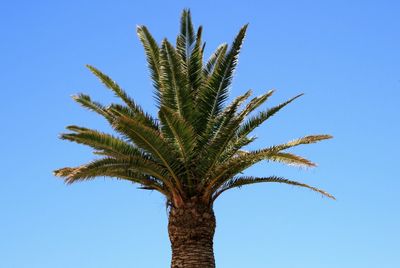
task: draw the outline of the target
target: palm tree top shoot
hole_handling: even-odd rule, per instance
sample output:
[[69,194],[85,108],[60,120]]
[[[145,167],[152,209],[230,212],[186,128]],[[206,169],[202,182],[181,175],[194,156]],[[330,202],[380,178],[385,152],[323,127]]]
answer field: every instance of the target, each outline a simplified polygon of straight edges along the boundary
[[270,90],[260,96],[250,98],[251,90],[235,98],[230,104],[226,104],[234,72],[238,62],[238,58],[248,25],[242,27],[231,45],[221,44],[206,61],[203,56],[205,44],[202,39],[202,26],[194,30],[189,10],[184,10],[181,18],[180,32],[174,45],[165,38],[159,45],[145,26],[137,26],[137,33],[144,48],[154,87],[158,111],[158,116],[154,117],[143,110],[116,82],[93,66],[87,66],[94,75],[124,103],[105,106],[92,100],[88,95],[80,94],[73,96],[74,100],[86,108],[99,114],[106,119],[118,135],[112,135],[88,128],[76,126],[68,126],[69,133],[62,134],[60,138],[93,147],[95,155],[101,156],[91,162],[77,167],[67,167],[54,171],[55,175],[63,178],[67,184],[99,177],[111,177],[130,181],[139,185],[141,189],[158,191],[166,197],[170,208],[169,225],[169,232],[172,245],[172,267],[215,267],[212,244],[215,227],[215,219],[213,211],[213,203],[224,191],[250,184],[269,182],[283,183],[307,188],[333,199],[332,195],[318,188],[277,176],[241,176],[242,172],[251,166],[262,161],[275,161],[297,166],[314,167],[314,163],[286,150],[300,145],[315,143],[332,137],[328,135],[310,135],[290,141],[286,143],[251,151],[243,149],[255,140],[252,131],[303,94],[296,96],[272,108],[254,112],[270,98],[274,91]]

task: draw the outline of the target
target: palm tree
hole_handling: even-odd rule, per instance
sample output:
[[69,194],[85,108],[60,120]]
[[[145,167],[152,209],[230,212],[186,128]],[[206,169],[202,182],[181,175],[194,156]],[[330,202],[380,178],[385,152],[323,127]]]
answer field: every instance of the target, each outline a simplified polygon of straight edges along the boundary
[[306,184],[275,176],[261,177],[240,175],[249,167],[264,160],[305,167],[316,166],[312,161],[286,151],[290,148],[331,138],[331,135],[312,135],[293,140],[289,142],[257,150],[249,151],[243,149],[255,140],[255,136],[249,136],[252,131],[302,94],[296,96],[272,108],[252,113],[271,97],[272,90],[245,103],[251,94],[250,90],[233,100],[229,105],[225,104],[240,50],[248,25],[242,27],[230,47],[226,44],[220,45],[205,63],[203,57],[205,44],[202,40],[202,26],[194,31],[189,10],[184,10],[180,21],[180,33],[174,46],[165,38],[160,46],[151,35],[145,26],[137,26],[137,33],[145,51],[155,91],[158,111],[157,118],[145,112],[120,86],[104,73],[92,66],[87,66],[94,75],[124,103],[105,106],[92,100],[89,96],[82,94],[74,96],[74,100],[86,108],[103,116],[118,134],[117,136],[78,126],[68,126],[69,133],[62,134],[60,138],[93,147],[95,155],[101,156],[87,164],[76,167],[67,167],[54,171],[55,176],[63,177],[67,184],[91,179],[102,176],[118,178],[138,184],[140,189],[157,191],[166,197],[169,214],[168,230],[172,248],[172,268],[214,268],[213,240],[216,224],[212,203],[225,191],[251,184],[274,182],[307,188],[333,199],[332,195],[324,191]]

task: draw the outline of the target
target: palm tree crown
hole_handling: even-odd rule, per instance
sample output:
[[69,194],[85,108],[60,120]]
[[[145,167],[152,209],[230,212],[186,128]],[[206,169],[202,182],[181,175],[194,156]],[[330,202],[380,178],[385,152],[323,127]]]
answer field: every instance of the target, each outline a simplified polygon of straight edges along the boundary
[[94,75],[121,100],[124,104],[113,104],[105,106],[92,100],[88,95],[80,94],[73,97],[76,102],[104,117],[118,134],[116,136],[79,126],[68,126],[69,133],[62,134],[60,138],[93,147],[95,154],[102,156],[89,163],[76,167],[68,167],[56,170],[54,175],[64,177],[66,184],[102,176],[119,178],[139,184],[141,189],[157,191],[166,196],[170,205],[178,207],[194,197],[206,204],[211,205],[224,191],[245,185],[264,182],[278,182],[308,188],[330,198],[335,198],[327,192],[302,183],[275,176],[265,177],[241,176],[242,171],[263,160],[280,162],[291,165],[310,167],[316,166],[312,161],[286,151],[290,148],[331,138],[331,135],[312,135],[293,140],[289,142],[257,150],[249,151],[242,149],[255,140],[252,131],[302,94],[296,96],[272,108],[252,113],[271,97],[273,90],[247,101],[251,95],[250,89],[227,105],[228,93],[242,44],[246,33],[247,25],[242,27],[231,45],[221,44],[205,62],[203,58],[205,44],[202,40],[202,26],[195,31],[191,20],[190,11],[184,10],[182,14],[180,30],[175,47],[166,38],[159,45],[145,26],[137,26],[137,33],[145,51],[155,91],[158,110],[157,118],[147,113],[112,79],[93,66],[87,66]]

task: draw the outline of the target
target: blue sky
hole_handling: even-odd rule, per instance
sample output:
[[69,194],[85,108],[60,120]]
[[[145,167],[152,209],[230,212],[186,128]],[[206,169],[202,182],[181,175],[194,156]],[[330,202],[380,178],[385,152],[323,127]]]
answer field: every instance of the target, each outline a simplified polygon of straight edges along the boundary
[[326,189],[337,197],[336,203],[307,190],[281,185],[257,185],[226,193],[216,204],[217,226],[215,253],[218,267],[297,268],[398,267],[400,246],[399,181],[398,173],[400,85],[400,5],[398,1],[106,1],[10,1],[1,3],[0,29],[1,117],[0,234],[0,268],[45,268],[168,267],[170,258],[165,201],[159,194],[139,190],[132,184],[102,178],[94,181],[67,186],[51,174],[58,167],[78,165],[92,159],[90,149],[57,139],[66,125],[76,124],[110,131],[104,120],[77,106],[69,96],[82,91],[105,104],[116,100],[85,68],[85,63],[93,64],[114,78],[148,111],[155,112],[152,90],[143,52],[135,33],[136,24],[147,24],[158,41],[165,37],[175,40],[181,9],[191,7],[194,23],[203,25],[208,54],[220,43],[232,40],[240,26],[248,22],[250,26],[231,93],[235,96],[250,88],[258,95],[273,87],[277,91],[268,105],[277,104],[301,92],[305,95],[257,130],[257,147],[267,146],[309,134],[329,133],[335,136],[334,140],[295,149],[296,153],[306,156],[320,164],[316,169],[306,170],[263,163],[249,170],[250,175],[281,175]]

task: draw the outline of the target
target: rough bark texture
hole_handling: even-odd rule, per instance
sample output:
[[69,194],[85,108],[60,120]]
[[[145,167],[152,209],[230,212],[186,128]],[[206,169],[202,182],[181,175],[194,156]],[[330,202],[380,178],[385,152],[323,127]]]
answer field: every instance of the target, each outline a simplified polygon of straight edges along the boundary
[[186,203],[183,207],[177,208],[172,207],[170,211],[168,228],[172,251],[172,259],[171,268],[215,268],[215,263],[213,249],[213,240],[216,224],[215,216],[212,208],[211,208],[200,203],[194,198],[191,202]]

